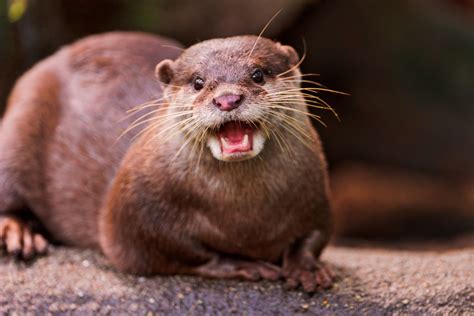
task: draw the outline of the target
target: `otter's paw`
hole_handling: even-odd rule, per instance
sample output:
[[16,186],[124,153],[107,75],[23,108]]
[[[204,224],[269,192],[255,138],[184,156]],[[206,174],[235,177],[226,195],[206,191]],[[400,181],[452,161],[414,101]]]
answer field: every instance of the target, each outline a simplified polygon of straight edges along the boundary
[[275,281],[281,278],[281,269],[274,265],[266,262],[258,261],[250,261],[230,259],[225,259],[217,257],[206,264],[196,269],[194,273],[205,277],[230,279],[228,278],[241,279],[251,281],[255,281],[263,279]]
[[329,267],[316,259],[308,258],[302,259],[291,259],[285,260],[283,268],[283,276],[286,280],[286,286],[290,289],[296,289],[301,285],[306,292],[311,293],[316,291],[319,289],[325,289],[330,288],[335,280],[335,275]]
[[0,219],[0,248],[4,248],[8,254],[20,259],[28,260],[32,259],[35,255],[42,255],[46,254],[48,247],[48,243],[44,237],[39,234],[32,232],[28,225],[13,217],[1,216]]

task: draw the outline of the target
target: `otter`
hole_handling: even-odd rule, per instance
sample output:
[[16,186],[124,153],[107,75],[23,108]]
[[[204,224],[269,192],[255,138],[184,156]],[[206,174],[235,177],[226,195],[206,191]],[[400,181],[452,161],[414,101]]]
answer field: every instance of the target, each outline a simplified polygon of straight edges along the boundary
[[[301,91],[300,58],[293,48],[262,37],[244,36],[207,40],[185,49],[173,40],[141,33],[114,32],[85,38],[63,48],[35,66],[19,79],[12,91],[0,129],[0,239],[8,254],[27,259],[47,252],[48,240],[72,246],[100,249],[117,270],[137,275],[184,274],[215,278],[285,280],[289,288],[303,287],[308,292],[331,286],[335,275],[319,258],[331,235],[331,219],[327,167],[318,135],[311,123],[308,104]],[[26,213],[33,214],[43,229],[36,229]]]

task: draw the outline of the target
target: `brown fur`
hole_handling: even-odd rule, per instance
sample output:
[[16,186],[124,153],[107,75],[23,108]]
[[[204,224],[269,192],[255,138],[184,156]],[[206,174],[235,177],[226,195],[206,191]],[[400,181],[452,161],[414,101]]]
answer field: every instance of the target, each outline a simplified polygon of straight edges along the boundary
[[205,147],[199,162],[188,145],[177,158],[176,153],[186,138],[178,133],[171,141],[146,132],[133,143],[132,138],[143,130],[143,126],[132,130],[116,141],[120,134],[136,117],[121,120],[132,107],[162,96],[162,90],[154,75],[155,64],[168,58],[176,62],[163,61],[157,71],[169,94],[181,91],[186,96],[190,90],[190,79],[195,72],[203,72],[216,80],[199,96],[192,100],[194,111],[206,111],[202,106],[225,84],[243,88],[248,98],[259,98],[265,90],[242,79],[242,71],[249,71],[254,64],[272,69],[268,85],[280,83],[276,75],[293,67],[299,59],[293,49],[262,38],[251,55],[248,69],[238,64],[246,57],[234,48],[248,54],[257,37],[239,37],[206,41],[181,52],[163,45],[180,46],[175,42],[154,36],[134,33],[111,33],[90,37],[64,48],[32,69],[19,80],[10,98],[0,132],[0,213],[13,217],[19,209],[29,208],[56,240],[69,245],[100,248],[119,270],[140,274],[199,274],[212,277],[278,278],[281,272],[294,287],[301,283],[308,291],[330,284],[330,274],[320,266],[317,260],[329,238],[330,220],[326,166],[318,137],[307,118],[297,116],[312,139],[310,148],[297,141],[290,142],[291,154],[283,152],[271,138],[257,158],[239,162],[224,162],[214,159]]

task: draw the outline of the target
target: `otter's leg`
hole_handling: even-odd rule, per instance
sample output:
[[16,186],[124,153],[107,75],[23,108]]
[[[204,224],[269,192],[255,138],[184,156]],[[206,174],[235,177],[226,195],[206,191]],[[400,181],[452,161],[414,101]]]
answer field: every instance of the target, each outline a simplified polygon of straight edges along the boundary
[[32,258],[36,255],[42,255],[47,252],[48,244],[45,238],[37,232],[35,220],[30,219],[31,213],[25,200],[21,194],[19,189],[25,174],[30,174],[32,171],[26,168],[29,162],[28,150],[24,149],[28,146],[30,139],[23,137],[19,134],[20,127],[15,129],[14,121],[7,124],[3,123],[0,127],[0,250],[4,249],[8,255],[16,256],[16,258],[28,260]]
[[294,243],[285,253],[283,259],[283,275],[289,288],[295,288],[301,285],[306,292],[314,292],[320,287],[325,288],[329,288],[333,283],[335,276],[331,269],[318,260],[322,250],[326,245],[328,241],[328,234],[316,229],[307,237]]
[[[34,232],[32,225],[26,220],[21,218],[26,207],[22,200],[15,190],[12,182],[8,181],[6,168],[0,168],[0,248],[6,249],[7,254],[27,260],[31,259],[36,255],[42,255],[46,253],[48,244],[46,240],[39,234]],[[0,154],[0,167],[2,158]]]
[[38,69],[30,71],[18,81],[10,95],[6,113],[2,119],[0,127],[0,243],[4,245],[8,253],[13,254],[20,253],[23,258],[29,258],[35,254],[43,254],[46,250],[46,240],[38,234],[35,234],[33,228],[38,221],[29,219],[33,216],[33,205],[29,205],[28,196],[33,192],[39,192],[41,185],[35,180],[41,172],[41,159],[44,159],[44,151],[48,138],[53,132],[60,113],[59,106],[60,82],[53,72],[44,67],[38,67]]
[[7,181],[14,178],[7,176],[9,168],[5,168],[4,151],[0,156],[0,250],[3,248],[10,255],[23,259],[28,260],[32,258],[36,255],[42,255],[47,252],[48,244],[44,237],[35,231],[33,227],[33,221],[29,221],[25,218],[24,214],[27,207],[20,196],[16,191],[14,187],[15,181]]
[[261,261],[251,261],[226,258],[217,255],[207,263],[194,269],[193,268],[193,273],[200,276],[212,278],[239,279],[254,281],[261,279],[275,281],[281,278],[281,268],[269,263]]

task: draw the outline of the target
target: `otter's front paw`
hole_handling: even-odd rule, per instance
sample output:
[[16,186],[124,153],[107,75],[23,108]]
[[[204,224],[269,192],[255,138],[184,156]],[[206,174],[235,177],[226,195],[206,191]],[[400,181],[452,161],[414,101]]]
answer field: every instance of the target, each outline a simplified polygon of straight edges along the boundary
[[4,248],[8,254],[13,256],[19,259],[28,260],[32,259],[36,255],[43,255],[47,252],[48,246],[48,242],[39,234],[33,232],[27,224],[13,217],[7,216],[0,216],[0,248]]
[[301,285],[306,292],[314,292],[321,288],[325,289],[330,288],[335,280],[335,275],[331,269],[326,265],[313,257],[313,256],[309,254],[305,256],[289,257],[285,257],[282,271],[283,276],[286,280],[286,286],[290,289],[295,289]]

